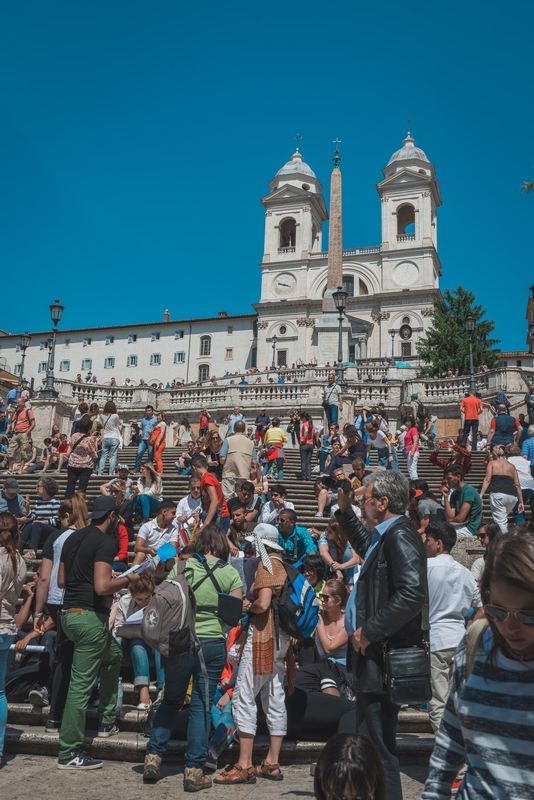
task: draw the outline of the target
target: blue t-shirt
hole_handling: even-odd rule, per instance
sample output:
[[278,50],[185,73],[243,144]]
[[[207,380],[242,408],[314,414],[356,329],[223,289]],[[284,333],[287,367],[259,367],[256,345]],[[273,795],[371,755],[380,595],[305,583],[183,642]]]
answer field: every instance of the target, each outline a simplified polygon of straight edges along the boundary
[[140,421],[140,425],[142,433],[142,440],[147,441],[150,435],[155,428],[157,424],[157,416],[154,414],[149,420],[146,416]]
[[318,548],[314,541],[307,528],[296,525],[293,534],[287,537],[279,531],[278,544],[284,547],[285,552],[288,557],[295,557],[299,560],[312,553],[318,553]]

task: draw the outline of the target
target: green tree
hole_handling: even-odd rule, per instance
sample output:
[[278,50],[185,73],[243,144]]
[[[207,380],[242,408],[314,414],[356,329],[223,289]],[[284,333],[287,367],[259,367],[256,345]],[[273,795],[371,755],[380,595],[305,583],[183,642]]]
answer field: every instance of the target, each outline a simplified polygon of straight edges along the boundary
[[533,192],[534,190],[534,182],[525,182],[520,186],[521,191],[528,193]]
[[485,364],[491,369],[499,365],[499,351],[494,349],[500,340],[489,338],[496,325],[493,321],[485,319],[486,310],[480,305],[475,305],[475,295],[460,286],[455,290],[445,290],[442,296],[435,299],[432,315],[432,324],[424,339],[417,343],[417,350],[422,361],[429,365],[427,370],[436,378],[451,369],[461,375],[469,374],[469,335],[465,328],[465,320],[471,314],[476,321],[473,336],[473,360],[475,368]]

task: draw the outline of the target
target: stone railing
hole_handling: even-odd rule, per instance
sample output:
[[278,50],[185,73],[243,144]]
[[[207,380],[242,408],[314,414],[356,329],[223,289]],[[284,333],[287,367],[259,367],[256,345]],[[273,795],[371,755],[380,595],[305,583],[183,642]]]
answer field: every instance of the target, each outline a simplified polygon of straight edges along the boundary
[[[422,379],[413,379],[405,381],[403,385],[402,402],[408,403],[412,393],[418,393],[421,400],[439,403],[460,402],[470,387],[470,376],[461,376],[456,378]],[[511,399],[516,395],[523,395],[528,387],[528,380],[522,369],[517,367],[506,367],[475,374],[475,384],[476,390],[483,399],[493,396],[499,391],[503,391]]]
[[[364,255],[381,252],[381,245],[377,246],[373,246],[361,248],[343,249],[343,256]],[[317,253],[313,253],[309,255],[309,259],[326,259],[328,256],[328,251],[324,251]]]
[[288,254],[293,254],[296,252],[296,248],[294,246],[292,247],[282,247],[278,248],[278,253],[279,255]]
[[400,234],[402,235],[397,235],[397,242],[414,241],[415,241],[415,234]]

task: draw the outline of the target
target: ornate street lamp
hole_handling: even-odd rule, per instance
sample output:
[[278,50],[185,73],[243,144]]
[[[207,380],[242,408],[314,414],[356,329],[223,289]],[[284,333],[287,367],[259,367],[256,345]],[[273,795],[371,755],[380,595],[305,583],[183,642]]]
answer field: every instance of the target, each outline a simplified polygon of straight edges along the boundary
[[24,366],[26,354],[26,351],[29,345],[31,340],[31,336],[26,332],[21,336],[20,343],[20,348],[22,352],[21,370],[19,375],[19,379],[17,389],[17,397],[19,397],[23,388],[25,388],[23,385]]
[[339,314],[338,345],[337,374],[337,382],[341,389],[344,389],[343,347],[343,332],[342,328],[348,293],[339,286],[332,296],[336,308]]
[[50,305],[50,312],[53,325],[53,330],[51,340],[49,340],[49,354],[46,383],[45,388],[40,391],[39,396],[42,399],[57,399],[58,393],[54,387],[54,363],[57,326],[61,319],[64,308],[59,302],[59,300],[55,300],[54,304]]
[[276,370],[275,356],[276,352],[276,346],[277,338],[278,338],[275,333],[272,337],[272,366],[271,368],[273,371]]
[[475,326],[476,322],[474,318],[470,313],[465,320],[465,327],[466,331],[469,335],[469,345],[470,367],[470,391],[474,392],[476,387],[475,386],[474,368],[473,361],[473,334],[475,330]]

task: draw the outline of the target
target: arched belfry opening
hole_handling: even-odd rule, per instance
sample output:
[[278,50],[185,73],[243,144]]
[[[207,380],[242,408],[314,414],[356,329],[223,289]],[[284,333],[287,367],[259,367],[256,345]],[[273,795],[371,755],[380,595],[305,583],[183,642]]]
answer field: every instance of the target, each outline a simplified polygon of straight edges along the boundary
[[280,248],[295,247],[296,243],[296,221],[292,218],[288,218],[281,223],[280,228]]
[[397,210],[397,235],[404,235],[415,234],[415,209],[413,205],[409,204],[401,205]]

